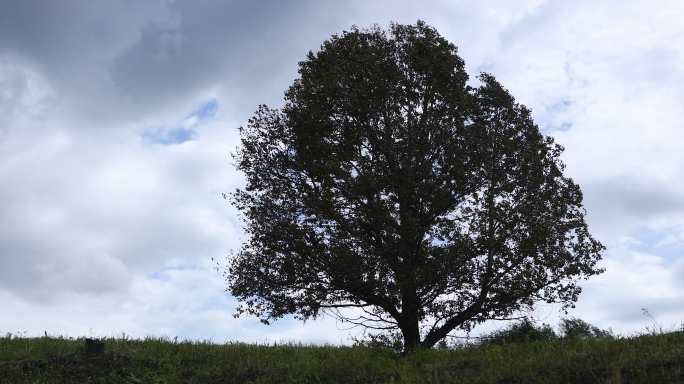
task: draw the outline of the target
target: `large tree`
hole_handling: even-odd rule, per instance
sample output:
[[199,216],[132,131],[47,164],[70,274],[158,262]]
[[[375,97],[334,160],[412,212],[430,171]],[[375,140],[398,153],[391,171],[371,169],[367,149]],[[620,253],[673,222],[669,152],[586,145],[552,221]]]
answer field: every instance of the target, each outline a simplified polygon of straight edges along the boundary
[[230,261],[227,275],[229,291],[242,302],[237,314],[257,315],[265,322],[290,314],[305,320],[332,309],[347,320],[373,328],[400,330],[406,351],[432,346],[456,329],[466,329],[489,319],[507,318],[541,300],[571,306],[581,293],[576,281],[601,272],[597,265],[604,247],[588,232],[580,187],[563,174],[562,147],[540,133],[527,108],[520,104],[489,74],[480,74],[478,87],[471,87],[457,48],[420,20],[416,25],[391,25],[390,30],[356,28],[331,37],[299,64],[299,76],[285,94],[285,104],[280,110],[261,105],[245,127],[240,129],[241,145],[235,155],[238,169],[246,174],[246,187],[231,194],[230,199],[243,215],[248,239]]

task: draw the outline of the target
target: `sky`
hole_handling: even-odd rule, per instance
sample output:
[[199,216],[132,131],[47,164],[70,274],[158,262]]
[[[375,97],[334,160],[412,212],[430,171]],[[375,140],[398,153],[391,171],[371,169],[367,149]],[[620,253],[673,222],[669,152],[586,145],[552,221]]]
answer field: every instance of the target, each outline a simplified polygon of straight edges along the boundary
[[[0,334],[87,336],[151,336],[213,341],[347,343],[357,332],[328,317],[304,323],[287,318],[267,327],[253,318],[233,318],[236,305],[215,265],[245,240],[239,215],[220,195],[245,185],[230,156],[239,143],[238,131],[260,104],[280,107],[284,92],[297,76],[297,63],[333,34],[349,28],[426,21],[457,46],[470,76],[490,72],[531,112],[540,129],[565,147],[566,173],[582,187],[590,230],[607,248],[602,265],[607,272],[581,284],[584,290],[570,314],[627,336],[657,327],[674,330],[684,324],[684,101],[684,3],[678,1],[412,1],[150,1],[0,0]],[[537,320],[555,325],[562,314],[558,306],[541,304],[533,314]],[[489,323],[475,332],[506,326]]]

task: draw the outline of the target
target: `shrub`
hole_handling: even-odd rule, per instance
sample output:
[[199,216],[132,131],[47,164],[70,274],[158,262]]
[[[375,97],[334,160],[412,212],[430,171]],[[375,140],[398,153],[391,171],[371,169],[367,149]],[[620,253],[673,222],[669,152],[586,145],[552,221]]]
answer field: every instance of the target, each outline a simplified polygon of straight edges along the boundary
[[579,339],[602,338],[614,338],[612,331],[601,329],[579,318],[565,318],[561,320],[560,327],[563,337],[570,339]]
[[511,325],[506,328],[492,332],[488,335],[482,337],[481,345],[493,345],[491,344],[501,345],[515,343],[523,343],[537,341],[553,340],[559,338],[550,325],[546,324],[537,325],[530,318],[525,318],[520,321]]
[[372,348],[387,348],[398,352],[403,350],[403,339],[401,333],[397,332],[388,332],[386,333],[364,333],[364,335],[360,337],[352,337],[353,345],[356,346],[362,346]]

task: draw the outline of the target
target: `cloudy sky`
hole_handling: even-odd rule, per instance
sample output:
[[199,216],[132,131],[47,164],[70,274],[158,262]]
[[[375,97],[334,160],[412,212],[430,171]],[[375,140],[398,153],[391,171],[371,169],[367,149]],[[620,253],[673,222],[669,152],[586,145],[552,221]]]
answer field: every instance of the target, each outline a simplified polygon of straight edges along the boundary
[[[629,335],[657,324],[667,329],[679,327],[684,319],[684,147],[684,5],[679,1],[482,1],[391,2],[387,1],[78,1],[0,0],[0,332],[81,336],[150,335],[212,340],[348,342],[350,333],[330,318],[304,324],[288,319],[267,327],[250,318],[233,319],[235,300],[229,296],[211,258],[221,259],[244,240],[237,214],[220,196],[244,183],[228,156],[238,143],[237,130],[261,102],[279,107],[283,93],[296,76],[297,62],[329,36],[350,27],[424,20],[457,46],[471,76],[485,70],[495,75],[532,114],[541,128],[566,147],[567,173],[583,187],[590,229],[608,247],[603,265],[608,272],[586,283],[573,315]],[[541,306],[534,316],[555,325],[559,307]],[[641,314],[646,307],[654,319]]]

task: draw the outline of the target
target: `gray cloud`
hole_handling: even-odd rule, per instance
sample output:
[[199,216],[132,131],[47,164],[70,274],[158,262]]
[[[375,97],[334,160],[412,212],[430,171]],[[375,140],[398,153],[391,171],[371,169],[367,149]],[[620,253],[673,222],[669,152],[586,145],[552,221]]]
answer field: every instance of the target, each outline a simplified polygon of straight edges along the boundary
[[116,98],[116,89],[112,84],[106,64],[139,38],[141,28],[150,25],[166,25],[172,21],[172,15],[168,12],[164,1],[152,1],[132,7],[125,2],[110,2],[102,3],[67,0],[58,2],[16,1],[3,2],[3,11],[0,17],[0,56],[16,57],[30,64],[34,70],[41,74],[49,85],[58,91],[58,102],[68,110],[79,111],[70,117],[116,120],[120,106],[126,104]]
[[684,213],[684,190],[681,185],[674,184],[663,180],[654,179],[648,175],[636,175],[625,174],[615,177],[608,177],[584,184],[585,206],[591,215],[593,223],[597,225],[602,232],[606,232],[607,237],[615,239],[617,234],[625,234],[636,229],[646,229],[664,218],[669,218],[674,224]]
[[[341,14],[325,11],[335,5],[312,1],[278,2],[236,2],[200,1],[171,3],[169,7],[178,23],[162,26],[150,25],[142,29],[140,39],[115,58],[110,68],[111,77],[123,96],[133,104],[146,109],[175,103],[180,94],[191,95],[209,89],[222,93],[229,103],[223,107],[241,113],[251,112],[259,102],[279,103],[286,84],[296,72],[296,64],[308,50],[316,48],[321,41],[331,33],[329,26],[340,22]],[[283,90],[273,92],[274,84],[278,84]],[[292,23],[297,23],[297,28],[292,30]]]

